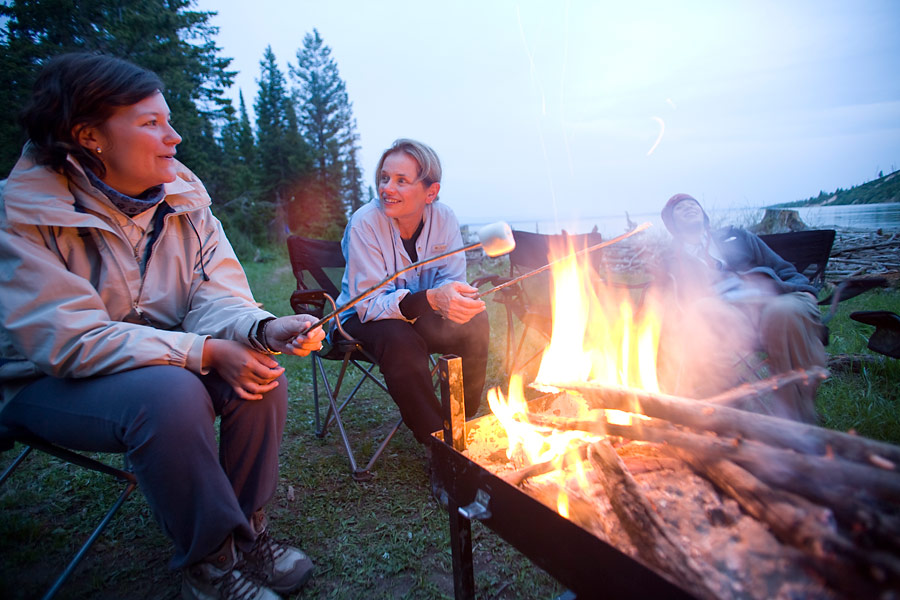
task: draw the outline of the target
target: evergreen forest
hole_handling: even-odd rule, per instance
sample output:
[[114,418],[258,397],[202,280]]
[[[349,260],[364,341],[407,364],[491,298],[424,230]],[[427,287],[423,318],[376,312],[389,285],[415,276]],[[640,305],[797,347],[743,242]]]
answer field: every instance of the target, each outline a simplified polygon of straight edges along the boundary
[[[315,29],[306,34],[284,73],[270,47],[260,56],[257,97],[234,102],[226,96],[236,74],[216,43],[217,28],[209,22],[216,13],[194,10],[192,0],[10,0],[0,4],[0,170],[0,178],[5,177],[20,156],[26,138],[17,117],[30,95],[34,81],[43,64],[64,52],[96,52],[125,58],[157,73],[166,85],[165,96],[172,113],[173,125],[183,137],[177,157],[201,178],[212,197],[214,213],[222,220],[239,255],[248,256],[254,249],[282,242],[287,233],[338,240],[350,214],[372,195],[363,183],[358,163],[358,133],[347,91],[329,47]],[[253,103],[255,123],[248,116],[247,101]]]

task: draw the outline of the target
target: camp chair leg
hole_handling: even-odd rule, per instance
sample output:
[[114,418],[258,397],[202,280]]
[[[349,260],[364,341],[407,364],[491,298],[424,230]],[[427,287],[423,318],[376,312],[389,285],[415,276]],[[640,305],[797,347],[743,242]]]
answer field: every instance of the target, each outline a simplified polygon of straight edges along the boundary
[[25,458],[29,455],[32,450],[32,447],[28,445],[25,445],[22,451],[13,462],[12,464],[7,467],[7,468],[0,477],[0,485],[2,485],[11,474]]
[[117,500],[107,512],[102,520],[93,531],[89,537],[51,587],[43,597],[44,600],[48,600],[54,597],[65,582],[75,570],[80,562],[126,500],[137,487],[136,481],[130,480],[119,496]]
[[[350,462],[352,478],[357,481],[370,480],[373,476],[371,468],[384,451],[391,440],[403,423],[402,418],[395,423],[363,468],[359,467],[347,433],[341,418],[341,413],[354,397],[364,382],[368,379],[372,381],[387,393],[387,386],[371,373],[377,366],[373,359],[365,365],[360,361],[350,358],[350,352],[344,358],[340,374],[333,388],[328,380],[323,361],[315,356],[313,373],[316,432],[317,437],[323,438],[332,424],[336,425]],[[338,401],[347,367],[352,364],[360,370],[361,376],[353,389],[342,402]],[[317,375],[321,375],[324,388],[328,398],[328,408],[324,419],[321,418],[318,396]]]
[[36,439],[28,439],[22,451],[13,462],[0,476],[1,486],[29,454],[35,448],[67,462],[91,470],[109,475],[126,484],[115,503],[110,507],[101,521],[94,529],[91,534],[42,598],[46,600],[53,598],[76,569],[84,557],[96,541],[125,501],[137,487],[137,480],[132,472],[116,468],[73,451]]
[[[315,432],[317,437],[322,438],[326,435],[328,427],[335,421],[334,410],[329,406],[325,419],[321,419],[318,396],[318,388],[316,364],[323,380],[326,392],[329,398],[337,398],[340,393],[344,375],[347,371],[345,364],[342,368],[342,373],[332,390],[325,372],[323,362],[315,356],[314,360],[313,381],[315,420]],[[355,396],[357,392],[367,379],[373,382],[387,393],[387,388],[380,380],[371,373],[377,365],[370,363],[367,367],[359,361],[349,358],[349,363],[357,367],[361,371],[361,376],[354,388],[338,408],[338,412],[342,411]]]
[[355,465],[352,455],[348,449],[348,454],[351,454],[351,463],[353,466],[352,478],[357,481],[364,481],[372,479],[371,468],[384,451],[391,440],[403,424],[403,420],[399,419],[371,457],[366,465],[364,469],[358,469]]

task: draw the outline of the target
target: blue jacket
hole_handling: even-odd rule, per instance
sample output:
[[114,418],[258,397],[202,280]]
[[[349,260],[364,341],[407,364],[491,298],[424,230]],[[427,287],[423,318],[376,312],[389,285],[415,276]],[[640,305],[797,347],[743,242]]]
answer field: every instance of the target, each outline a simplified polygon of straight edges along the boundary
[[[404,247],[400,234],[393,222],[381,209],[379,200],[375,200],[357,210],[346,227],[342,241],[342,249],[346,262],[341,293],[336,302],[339,306],[390,275],[413,263]],[[400,309],[400,303],[407,294],[438,287],[450,281],[466,282],[466,260],[464,254],[458,253],[408,272],[363,299],[352,309],[344,312],[340,317],[343,322],[355,312],[362,323],[383,319],[406,319]],[[463,246],[458,222],[452,210],[440,201],[426,205],[423,217],[424,227],[416,243],[417,253],[420,261]]]

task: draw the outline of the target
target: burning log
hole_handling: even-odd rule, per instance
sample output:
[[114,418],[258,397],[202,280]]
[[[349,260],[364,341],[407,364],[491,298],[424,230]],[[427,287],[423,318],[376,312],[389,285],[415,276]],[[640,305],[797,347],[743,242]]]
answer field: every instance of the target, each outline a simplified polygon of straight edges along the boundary
[[[832,456],[808,455],[763,444],[754,441],[704,435],[678,430],[670,424],[657,420],[639,420],[631,425],[610,424],[602,414],[595,419],[578,419],[529,415],[529,420],[536,425],[564,431],[574,430],[597,435],[610,435],[638,441],[668,444],[707,458],[727,458],[739,464],[764,480],[839,510],[857,499],[859,490],[863,490],[877,500],[889,505],[900,505],[900,474],[873,466],[855,463]],[[866,521],[853,510],[846,513],[857,521]]]
[[[797,549],[797,562],[813,569],[833,587],[853,596],[876,597],[879,592],[900,585],[900,530],[895,509],[900,501],[900,476],[893,471],[828,456],[809,456],[748,440],[731,439],[688,432],[658,419],[639,420],[634,425],[620,425],[607,422],[603,411],[598,411],[598,419],[571,419],[532,414],[528,418],[536,426],[564,430],[577,430],[596,435],[607,435],[660,444],[660,448],[690,465],[697,473],[734,498],[749,515],[766,524],[781,542]],[[591,445],[589,457],[604,486],[606,496],[639,555],[657,569],[671,574],[680,584],[697,593],[693,585],[695,570],[688,558],[670,552],[668,545],[674,534],[668,531],[640,492],[621,459],[606,441]],[[565,460],[534,465],[506,477],[517,481],[564,466]],[[717,581],[712,588],[722,589]]]
[[618,386],[579,382],[549,384],[556,388],[580,392],[593,407],[637,413],[661,419],[699,431],[714,432],[720,435],[755,440],[774,447],[793,450],[800,453],[825,457],[836,455],[846,460],[896,472],[900,463],[900,447],[815,426],[723,406],[717,403],[770,390],[774,387],[796,382],[803,377],[820,376],[822,370],[808,372],[802,371],[774,378],[746,386],[705,401],[689,399]]

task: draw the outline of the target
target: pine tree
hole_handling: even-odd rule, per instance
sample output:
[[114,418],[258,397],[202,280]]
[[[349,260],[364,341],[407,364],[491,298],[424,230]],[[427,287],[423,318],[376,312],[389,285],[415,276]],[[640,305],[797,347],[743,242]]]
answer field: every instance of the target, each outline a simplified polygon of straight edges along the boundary
[[7,173],[21,148],[22,138],[14,118],[29,97],[33,82],[42,64],[57,54],[74,51],[100,52],[125,58],[156,72],[166,85],[166,98],[173,115],[173,122],[184,140],[179,147],[179,157],[214,190],[215,170],[223,161],[215,136],[218,127],[234,111],[224,93],[233,80],[234,72],[228,71],[231,59],[217,56],[219,50],[213,39],[218,30],[208,23],[214,13],[189,10],[191,0],[14,0],[0,6],[0,16],[7,18],[0,42],[0,102],[4,108],[0,123],[0,171]]
[[358,136],[350,102],[336,63],[331,56],[331,50],[323,41],[316,28],[304,37],[303,46],[297,53],[297,65],[289,68],[296,85],[294,92],[301,132],[311,148],[314,176],[306,195],[317,199],[321,216],[337,230],[344,229],[348,210],[362,198],[360,169],[356,163],[356,145]]
[[227,170],[223,175],[223,187],[222,200],[227,202],[240,197],[256,198],[258,191],[258,164],[256,158],[256,149],[253,131],[249,118],[243,94],[239,92],[239,112],[237,118],[230,119],[222,129],[221,140]]
[[254,105],[256,114],[257,150],[261,202],[268,205],[275,216],[275,229],[279,238],[289,229],[304,232],[300,222],[308,215],[300,215],[300,202],[297,196],[303,188],[303,183],[309,170],[309,150],[299,131],[294,106],[286,88],[284,76],[280,70],[271,47],[267,47],[260,62],[261,74],[257,82],[259,86],[257,98]]
[[358,165],[358,146],[354,144],[351,148],[344,169],[344,174],[343,187],[345,195],[345,202],[348,207],[351,214],[369,200],[364,195],[364,191],[363,175]]

